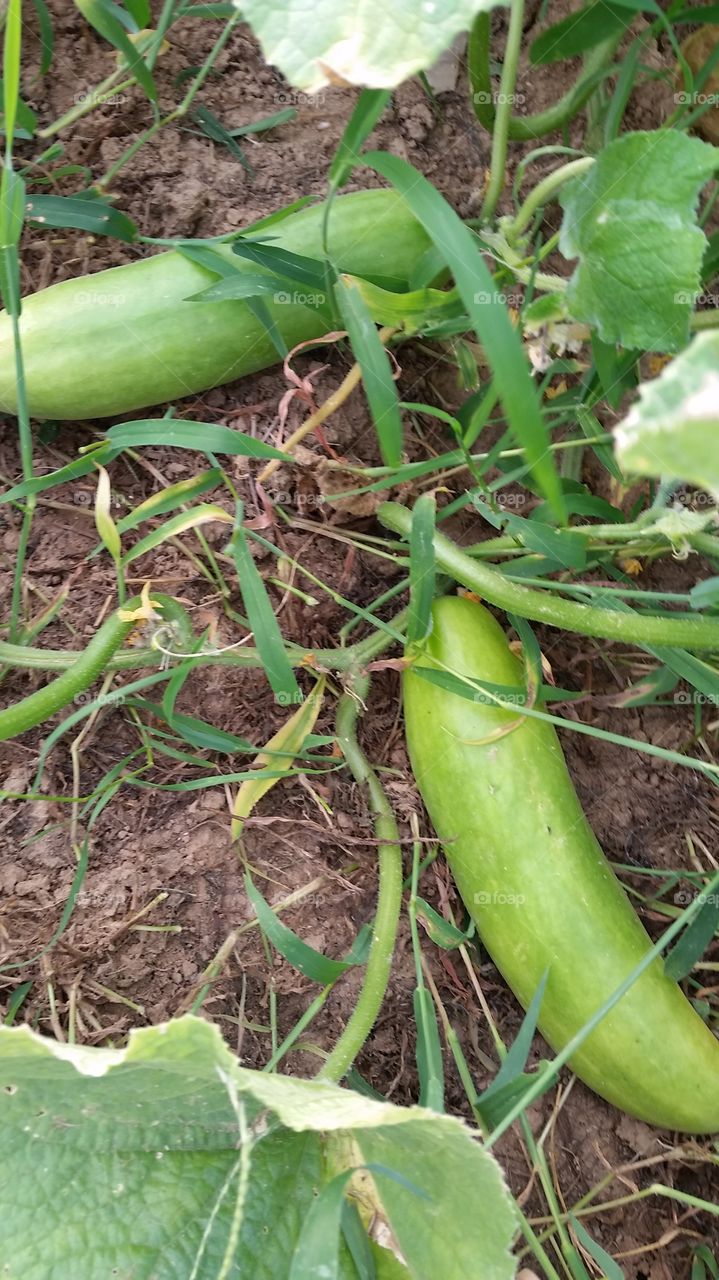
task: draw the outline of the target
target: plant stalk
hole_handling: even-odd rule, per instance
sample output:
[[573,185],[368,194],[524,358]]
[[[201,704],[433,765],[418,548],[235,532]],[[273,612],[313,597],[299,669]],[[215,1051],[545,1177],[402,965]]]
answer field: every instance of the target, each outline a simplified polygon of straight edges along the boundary
[[590,156],[577,159],[562,166],[548,175],[534,187],[506,229],[507,238],[510,244],[515,244],[521,234],[529,227],[536,212],[550,201],[565,183],[587,171],[595,164],[595,158]]
[[490,178],[480,215],[484,222],[490,222],[494,216],[498,202],[504,187],[510,125],[523,32],[524,14],[524,0],[511,0],[510,18],[501,76],[499,101],[496,108],[492,142]]
[[[507,579],[500,571],[473,559],[440,532],[435,531],[433,542],[437,566],[444,572],[491,604],[528,619],[577,633],[645,647],[663,646],[719,652],[719,618],[686,615],[666,616],[620,613],[566,599],[544,595]],[[411,530],[412,512],[396,503],[383,503],[377,513],[382,524],[408,539]]]
[[[603,79],[623,33],[620,32],[598,45],[586,55],[582,72],[575,83],[555,104],[543,111],[529,116],[511,116],[508,129],[509,140],[526,141],[536,140],[560,130],[579,114],[597,86]],[[495,110],[492,100],[492,86],[489,63],[490,51],[490,14],[481,12],[476,19],[470,37],[468,59],[470,83],[475,113],[481,125],[489,132],[493,130],[495,119]]]
[[337,738],[351,772],[357,783],[367,792],[374,821],[375,834],[380,843],[378,849],[378,896],[371,943],[361,992],[354,1009],[337,1043],[318,1074],[318,1078],[338,1083],[344,1077],[364,1045],[375,1023],[387,991],[401,907],[403,882],[400,837],[393,811],[382,786],[357,741],[357,724],[360,707],[364,705],[369,689],[369,677],[352,673],[350,682],[338,705],[336,724]]

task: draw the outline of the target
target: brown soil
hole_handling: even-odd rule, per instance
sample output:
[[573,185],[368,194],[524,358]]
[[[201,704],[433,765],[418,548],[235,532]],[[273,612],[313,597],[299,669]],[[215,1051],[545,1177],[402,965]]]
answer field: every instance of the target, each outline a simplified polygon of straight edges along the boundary
[[[73,767],[67,739],[50,756],[41,800],[5,804],[0,823],[0,941],[3,961],[20,966],[0,978],[7,999],[19,981],[33,981],[20,1015],[47,1032],[66,1037],[70,1018],[85,1043],[117,1042],[131,1027],[167,1019],[190,1006],[205,968],[229,935],[252,918],[228,832],[228,793],[222,786],[183,794],[158,789],[182,776],[179,763],[158,755],[148,789],[126,784],[93,827],[88,871],[65,935],[40,961],[23,963],[49,942],[66,902],[76,864],[68,806],[52,797],[73,795]],[[216,234],[248,222],[304,195],[322,195],[327,166],[348,113],[348,93],[334,89],[314,102],[299,101],[297,120],[246,144],[253,178],[225,149],[186,129],[168,128],[127,164],[113,186],[119,204],[151,236]],[[311,883],[316,887],[284,919],[314,947],[341,956],[373,910],[376,878],[372,827],[364,799],[343,771],[322,777],[282,783],[264,799],[246,832],[246,851],[262,890],[274,902]],[[716,794],[699,776],[565,731],[563,739],[580,796],[610,858],[628,867],[688,867],[693,847],[711,846],[716,829]],[[535,1134],[550,1125],[547,1153],[560,1200],[569,1207],[613,1169],[601,1199],[617,1198],[656,1181],[711,1199],[707,1145],[683,1143],[618,1114],[565,1075],[560,1092],[547,1095],[530,1113]],[[113,576],[103,557],[84,562],[95,541],[90,481],[80,481],[39,504],[24,587],[27,615],[35,616],[67,586],[70,597],[40,642],[51,647],[81,647],[114,598]],[[377,144],[414,162],[465,215],[488,162],[488,140],[474,122],[463,76],[436,115],[417,82],[403,86],[375,135]],[[290,1030],[311,999],[312,986],[281,959],[270,965],[255,929],[242,933],[203,1006],[249,1066],[261,1066],[270,1055],[270,996],[276,997],[279,1036]],[[623,689],[636,666],[604,644],[545,632],[540,638],[558,684],[592,690],[581,717],[614,731],[680,750],[692,745],[689,709],[606,710],[600,697]],[[719,1242],[712,1220],[656,1197],[587,1220],[591,1231],[632,1279],[670,1280],[688,1275],[691,1245]],[[398,1103],[416,1099],[412,1005],[414,974],[408,931],[403,922],[390,991],[379,1022],[357,1065],[367,1081]],[[394,580],[391,568],[327,536],[339,528],[376,530],[368,517],[338,513],[329,521],[310,507],[306,525],[270,533],[333,589],[358,602],[371,600]],[[189,680],[178,708],[262,744],[285,719],[260,674],[209,667]],[[71,8],[54,0],[57,51],[50,77],[26,81],[25,94],[46,124],[109,72],[113,57]],[[291,96],[276,73],[264,66],[250,37],[241,32],[223,55],[201,98],[230,128],[269,115]],[[382,767],[407,840],[410,813],[421,810],[408,769],[394,671],[377,674],[361,732],[365,750]],[[72,232],[28,233],[23,248],[26,289],[133,259],[138,249]],[[150,121],[147,103],[133,90],[119,103],[99,108],[64,134],[66,162],[86,165],[98,179]],[[460,958],[426,944],[435,982],[479,1087],[491,1080],[492,1040]],[[136,578],[175,594],[190,607],[197,629],[213,623],[224,640],[238,638],[210,584],[179,549],[168,544],[136,564]],[[285,382],[278,370],[205,394],[181,411],[269,434]],[[194,456],[158,448],[112,466],[118,512],[195,471]],[[107,771],[139,744],[136,726],[121,710],[105,709],[82,741],[78,792],[87,797]],[[320,591],[317,608],[290,596],[280,614],[285,635],[310,647],[331,644],[347,614]],[[174,77],[203,58],[212,25],[186,21],[173,32],[157,76],[165,103],[175,101]],[[403,354],[402,394],[459,403],[456,376],[425,352]],[[373,438],[362,397],[356,394],[326,432],[336,451],[373,463]],[[511,1134],[499,1151],[513,1189],[531,1218],[548,1212],[519,1135]],[[19,793],[32,784],[40,733],[0,749],[0,785]],[[334,1043],[357,994],[355,977],[338,984],[306,1039],[323,1048]],[[515,1036],[521,1013],[485,955],[480,956],[478,976],[505,1041]],[[64,425],[36,445],[38,470],[63,465],[92,436],[88,426]],[[562,64],[521,78],[530,111],[556,98],[575,70]],[[0,517],[0,590],[6,608],[19,529],[19,512],[2,507]],[[441,860],[424,875],[421,892],[439,908],[461,909]],[[639,91],[630,124],[652,128],[663,116],[660,87]],[[13,482],[20,473],[12,421],[0,439],[0,479]],[[346,359],[335,350],[315,383],[320,404],[346,372]],[[12,701],[40,683],[36,675],[14,672],[3,680],[3,700]],[[424,423],[423,434],[407,443],[416,453],[448,447],[436,425]],[[448,1108],[467,1115],[467,1104],[447,1054]],[[285,1070],[312,1073],[318,1058],[307,1047],[286,1059]],[[683,566],[655,571],[656,583],[683,590],[689,578]],[[249,518],[262,513],[257,492],[239,471]],[[484,530],[468,521],[460,535],[474,542]],[[332,733],[332,696],[318,728]],[[225,541],[208,526],[207,538],[218,552]],[[353,183],[365,186],[373,177],[358,170]],[[308,355],[297,363],[305,371],[319,362]],[[26,58],[34,67],[37,52],[30,39]],[[292,408],[289,426],[298,425],[302,410]]]

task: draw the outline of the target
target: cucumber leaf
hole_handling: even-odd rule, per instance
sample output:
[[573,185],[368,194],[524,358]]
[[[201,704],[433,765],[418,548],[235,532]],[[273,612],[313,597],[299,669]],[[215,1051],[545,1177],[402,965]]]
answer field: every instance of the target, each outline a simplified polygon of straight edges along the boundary
[[615,431],[615,445],[618,462],[628,471],[647,476],[674,477],[702,487],[719,497],[719,332],[707,331],[696,336],[690,345],[653,380],[640,386],[638,400]]
[[[363,1187],[372,1197],[375,1219],[388,1223],[412,1277],[465,1280],[482,1260],[482,1280],[511,1280],[516,1267],[509,1251],[518,1222],[498,1165],[462,1121],[414,1107],[402,1108],[333,1085],[243,1069],[224,1043],[216,1026],[190,1016],[131,1032],[127,1048],[109,1049],[56,1043],[22,1027],[0,1027],[0,1123],[4,1137],[1,1187],[0,1254],[24,1280],[45,1280],[49,1256],[57,1280],[76,1280],[80,1257],[83,1275],[153,1275],[156,1280],[244,1275],[263,1280],[291,1275],[299,1247],[318,1267],[314,1275],[357,1276],[343,1246],[336,1269],[337,1240],[333,1226],[323,1256],[314,1209],[326,1188],[346,1170],[364,1166],[373,1179]],[[45,1212],[42,1233],[35,1230],[38,1151],[41,1155]],[[322,1212],[336,1202],[337,1183],[323,1199]]]
[[575,318],[596,328],[602,341],[650,351],[671,352],[679,350],[688,342],[690,317],[699,288],[702,259],[708,241],[696,221],[696,208],[700,191],[719,165],[719,149],[674,130],[629,133],[608,144],[590,170],[568,184],[560,197],[564,212],[559,245],[564,257],[580,259],[567,291],[568,307]]
[[315,0],[309,22],[307,0],[242,0],[242,15],[260,42],[266,63],[277,66],[293,86],[314,94],[330,84],[364,85],[370,88],[391,88],[432,65],[460,32],[469,29],[476,15],[493,7],[504,0],[437,0],[422,5],[413,0],[397,0],[389,6],[384,0],[366,0],[359,6],[355,0]]

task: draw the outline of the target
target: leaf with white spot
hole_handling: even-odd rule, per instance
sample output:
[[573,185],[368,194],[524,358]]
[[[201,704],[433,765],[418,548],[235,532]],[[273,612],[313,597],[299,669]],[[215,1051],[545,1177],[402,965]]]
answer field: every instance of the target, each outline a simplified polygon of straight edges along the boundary
[[507,0],[394,0],[390,5],[384,0],[241,0],[238,6],[260,42],[266,61],[278,67],[291,85],[314,94],[331,84],[363,85],[372,88],[392,88],[421,71],[431,67],[459,33],[468,30],[477,14]]
[[648,476],[677,478],[707,489],[719,500],[719,332],[708,331],[697,336],[686,350],[664,368],[659,377],[640,386],[638,401],[615,431],[615,444],[618,462],[629,471]]

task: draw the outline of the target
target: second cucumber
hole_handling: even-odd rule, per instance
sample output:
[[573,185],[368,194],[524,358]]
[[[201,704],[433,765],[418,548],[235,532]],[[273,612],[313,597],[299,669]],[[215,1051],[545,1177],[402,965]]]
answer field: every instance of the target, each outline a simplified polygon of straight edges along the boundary
[[[199,302],[186,300],[215,283],[218,277],[174,249],[125,266],[58,283],[22,300],[21,337],[29,411],[38,418],[83,419],[120,414],[206,390],[268,366],[279,360],[272,340],[245,300]],[[340,270],[404,289],[430,242],[404,201],[392,190],[378,189],[337,197],[329,217],[329,253]],[[261,297],[287,346],[322,336],[331,326],[318,309],[325,300],[323,291],[299,283],[296,288],[278,278],[276,291]],[[291,215],[261,232],[269,245],[306,257],[321,258],[324,206],[319,204]],[[17,402],[12,328],[6,313],[0,313],[0,411],[17,412]],[[272,278],[265,269],[233,253],[230,245],[218,247],[221,262],[243,272]]]
[[[417,664],[514,689],[523,685],[522,665],[510,650],[501,628],[487,610],[467,598],[444,598],[433,606],[434,629],[422,653],[404,675],[405,718],[409,750],[415,777],[460,892],[490,955],[525,1009],[548,973],[539,1022],[540,1029],[555,1051],[565,1047],[646,957],[651,942],[597,843],[574,790],[554,728],[546,722],[451,692],[418,675]],[[569,1063],[579,1077],[612,1104],[652,1124],[695,1133],[719,1131],[719,1043],[657,958],[584,1041]]]

